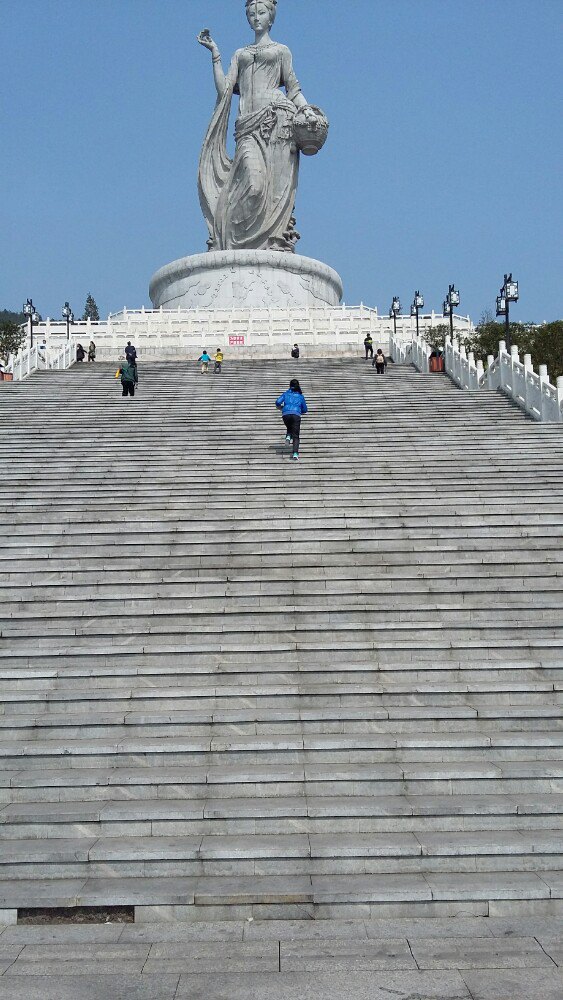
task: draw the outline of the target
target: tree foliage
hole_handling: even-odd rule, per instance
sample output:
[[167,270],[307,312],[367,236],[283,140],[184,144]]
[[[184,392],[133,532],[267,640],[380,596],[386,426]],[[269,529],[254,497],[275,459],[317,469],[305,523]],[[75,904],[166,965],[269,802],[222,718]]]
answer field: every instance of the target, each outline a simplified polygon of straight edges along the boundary
[[26,340],[26,334],[17,323],[10,321],[0,322],[0,359],[3,363],[7,363],[8,359],[11,354],[15,355],[23,346]]
[[15,312],[15,311],[4,309],[0,311],[0,324],[4,323],[9,322],[20,324],[24,322],[25,318],[24,314]]
[[445,337],[449,335],[450,329],[449,324],[442,323],[428,329],[423,332],[424,339],[434,351],[442,350],[443,351],[445,347]]
[[[521,361],[524,354],[530,354],[536,371],[540,364],[546,364],[551,383],[555,383],[556,378],[563,374],[563,320],[559,320],[541,325],[518,323],[510,323],[510,335],[512,344],[517,346]],[[476,359],[480,359],[486,365],[488,355],[498,356],[498,343],[506,337],[505,324],[494,321],[490,313],[482,315],[473,335],[464,340],[466,348],[474,351]]]
[[99,311],[96,303],[91,293],[88,293],[86,300],[84,312],[83,316],[83,320],[99,321]]

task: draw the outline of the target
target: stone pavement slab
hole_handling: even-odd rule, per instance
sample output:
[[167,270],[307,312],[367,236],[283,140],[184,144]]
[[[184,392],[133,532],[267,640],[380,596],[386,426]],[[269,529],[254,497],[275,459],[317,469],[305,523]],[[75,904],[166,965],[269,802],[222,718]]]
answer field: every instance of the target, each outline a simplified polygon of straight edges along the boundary
[[495,917],[488,918],[486,922],[490,929],[491,934],[496,937],[535,937],[539,939],[546,938],[555,938],[562,932],[562,921],[560,917],[524,917],[507,918]]
[[7,927],[0,936],[0,951],[4,943],[23,944],[48,944],[52,943],[71,944],[80,942],[99,943],[117,942],[120,938],[126,925],[119,923],[109,924],[75,924],[53,925],[31,925],[21,924]]
[[563,898],[563,871],[558,871],[542,872],[541,875],[542,880],[548,885],[550,892],[552,898]]
[[19,963],[37,962],[41,965],[48,962],[77,962],[81,960],[88,962],[98,961],[103,962],[115,961],[117,963],[125,961],[130,962],[145,962],[149,954],[149,945],[142,943],[95,943],[77,942],[79,943],[31,944],[25,945],[19,956]]
[[395,938],[405,937],[409,939],[444,938],[456,938],[460,937],[477,938],[491,936],[490,919],[482,917],[469,918],[457,917],[453,918],[425,917],[418,918],[370,919],[364,922],[367,936],[374,939],[390,937]]
[[[149,943],[170,942],[211,941],[215,942],[238,941],[242,942],[245,925],[242,921],[233,920],[203,922],[181,921],[170,922],[164,921],[149,923],[123,925],[119,943],[132,942],[145,942]],[[276,925],[278,921],[268,922]]]
[[[182,975],[175,1000],[297,1000],[394,1000],[472,1000],[469,991],[458,973],[386,972],[334,972],[328,973],[293,973],[199,977]],[[554,996],[546,1000],[555,1000]]]
[[540,945],[543,949],[550,957],[557,966],[563,969],[563,936],[561,936],[563,932],[563,921],[560,921],[559,936],[554,938],[539,937],[538,940]]
[[126,977],[140,975],[143,969],[144,960],[118,960],[114,959],[104,960],[98,957],[92,960],[86,960],[79,959],[71,961],[60,960],[46,961],[17,961],[4,973],[4,977],[9,978],[21,976],[56,976],[67,976],[85,977],[103,975],[118,975]]
[[532,968],[553,967],[553,963],[534,938],[490,938],[458,938],[446,941],[429,939],[410,942],[413,955],[420,969],[467,969]]
[[[293,940],[302,941],[324,939],[367,939],[365,922],[360,920],[351,920],[347,921],[335,919],[329,920],[256,920],[244,922],[244,940],[278,940],[282,941]],[[402,934],[395,934],[388,937],[400,937]],[[383,926],[388,922],[382,921]]]
[[340,969],[363,970],[417,969],[406,939],[389,939],[383,940],[344,940],[302,941],[281,942],[280,951],[280,971],[317,971],[321,972]]
[[277,942],[191,942],[162,942],[151,945],[149,956],[143,971],[147,973],[216,973],[218,968],[231,972],[253,973],[258,972],[279,972],[279,950]]
[[56,976],[40,975],[0,978],[0,1000],[174,1000],[179,977],[172,975],[149,976],[131,975],[60,975]]
[[559,970],[535,970],[528,972],[523,970],[479,971],[463,972],[462,976],[474,1000],[560,1000],[563,995],[563,972]]

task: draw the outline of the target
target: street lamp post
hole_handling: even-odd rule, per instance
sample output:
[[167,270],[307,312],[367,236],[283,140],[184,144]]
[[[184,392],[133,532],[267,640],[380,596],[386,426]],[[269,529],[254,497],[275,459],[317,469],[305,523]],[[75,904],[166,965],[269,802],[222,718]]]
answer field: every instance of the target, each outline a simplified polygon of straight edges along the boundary
[[70,338],[70,324],[74,322],[74,316],[71,308],[68,301],[66,301],[62,310],[63,317],[66,321],[66,326],[67,342]]
[[424,305],[424,301],[423,297],[418,290],[415,293],[413,302],[411,306],[411,316],[416,316],[416,335],[418,339],[419,333],[419,311]]
[[389,317],[393,319],[394,327],[394,335],[396,338],[397,332],[397,317],[400,313],[402,309],[399,296],[393,297],[391,306],[389,312]]
[[500,293],[496,299],[496,317],[505,316],[505,339],[507,351],[510,352],[511,346],[509,308],[509,302],[518,302],[519,296],[519,291],[518,282],[513,280],[512,273],[504,275],[504,282],[500,289]]
[[30,342],[30,348],[33,348],[33,326],[39,322],[39,316],[36,311],[31,298],[28,298],[23,306],[23,312],[28,321],[29,338]]
[[443,304],[443,315],[447,317],[449,316],[450,336],[453,340],[453,311],[460,303],[460,296],[459,291],[455,289],[454,285],[450,284],[446,298]]

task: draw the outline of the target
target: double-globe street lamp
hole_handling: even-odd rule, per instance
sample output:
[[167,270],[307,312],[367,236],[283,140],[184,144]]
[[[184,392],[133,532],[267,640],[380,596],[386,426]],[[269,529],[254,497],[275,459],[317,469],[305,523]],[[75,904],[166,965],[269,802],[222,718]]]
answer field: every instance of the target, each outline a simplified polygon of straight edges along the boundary
[[70,338],[70,324],[74,322],[74,316],[71,308],[68,301],[66,301],[63,307],[62,311],[62,315],[66,322],[66,332],[67,340],[71,339]]
[[424,301],[423,297],[418,290],[415,293],[413,302],[411,306],[411,317],[414,316],[416,317],[416,335],[418,339],[419,333],[419,311],[424,305]]
[[453,284],[449,284],[448,292],[443,304],[443,313],[444,317],[449,317],[450,333],[450,337],[453,338],[453,312],[454,308],[458,307],[460,303],[460,297],[459,290],[456,290]]
[[504,282],[500,289],[500,293],[496,300],[496,317],[505,316],[505,336],[506,348],[510,352],[511,346],[509,308],[509,302],[518,302],[519,294],[518,282],[513,280],[512,273],[504,275]]
[[397,317],[400,313],[402,309],[399,296],[393,297],[391,306],[389,312],[389,317],[393,319],[394,329],[394,335],[396,338],[397,332]]
[[28,324],[30,348],[33,348],[33,325],[39,323],[40,318],[36,311],[31,298],[28,298],[23,306],[23,312],[26,317]]

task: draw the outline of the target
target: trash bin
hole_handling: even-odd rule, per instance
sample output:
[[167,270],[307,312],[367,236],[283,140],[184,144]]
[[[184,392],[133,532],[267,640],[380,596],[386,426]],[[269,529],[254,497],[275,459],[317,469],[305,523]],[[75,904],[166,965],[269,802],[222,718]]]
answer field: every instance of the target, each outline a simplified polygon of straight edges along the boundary
[[444,371],[444,361],[443,357],[431,356],[429,360],[429,371],[432,373],[439,373]]

